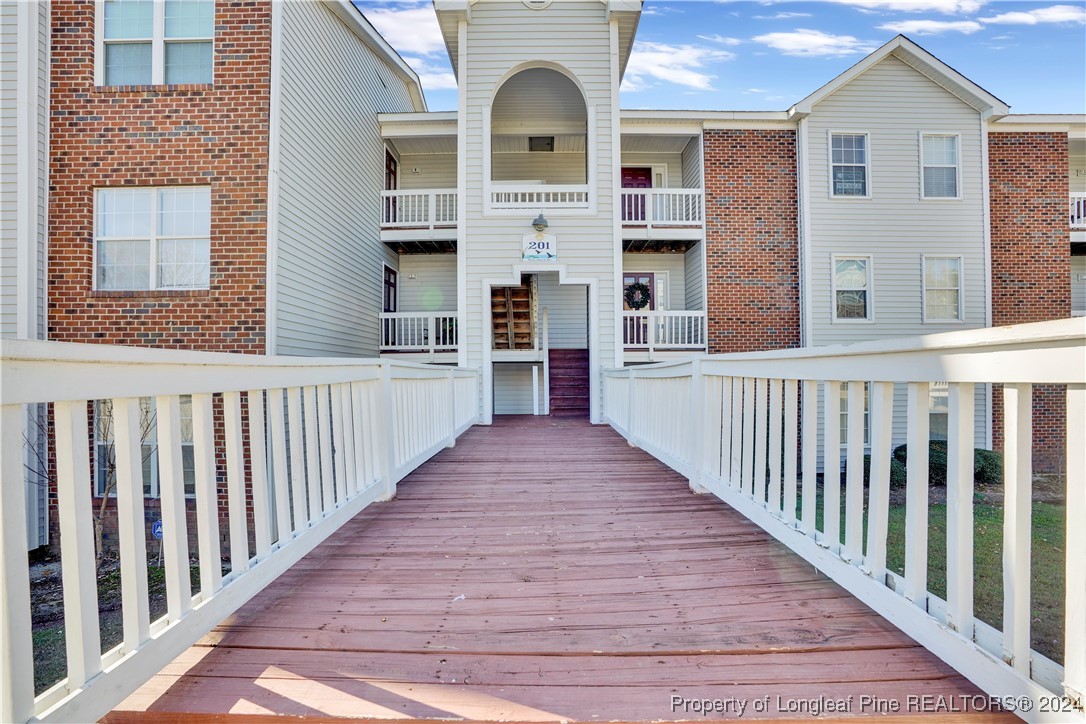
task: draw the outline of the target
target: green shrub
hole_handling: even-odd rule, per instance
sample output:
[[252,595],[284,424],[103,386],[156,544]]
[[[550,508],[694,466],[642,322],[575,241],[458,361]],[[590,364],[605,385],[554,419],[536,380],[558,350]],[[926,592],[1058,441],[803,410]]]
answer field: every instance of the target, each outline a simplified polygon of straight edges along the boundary
[[[893,489],[904,487],[906,483],[906,471],[904,465],[898,460],[892,457],[890,464],[890,487]],[[871,454],[865,454],[864,459],[864,471],[863,478],[865,486],[870,484]],[[847,473],[847,462],[843,468],[842,481]]]
[[1003,475],[1003,456],[1000,452],[977,448],[974,452],[974,483],[984,485],[992,485],[1001,483]]
[[[936,486],[945,486],[947,481],[947,441],[931,440],[929,444],[929,485]],[[892,457],[907,468],[907,445],[903,444],[894,449]]]

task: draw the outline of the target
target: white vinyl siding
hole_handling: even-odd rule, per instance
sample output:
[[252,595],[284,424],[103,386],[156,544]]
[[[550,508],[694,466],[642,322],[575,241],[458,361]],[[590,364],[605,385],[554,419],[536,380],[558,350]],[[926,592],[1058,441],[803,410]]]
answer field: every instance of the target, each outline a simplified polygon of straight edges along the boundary
[[658,297],[656,301],[656,309],[683,310],[692,308],[687,305],[686,254],[642,253],[624,253],[623,258],[623,273],[638,272],[650,272],[656,275],[657,289],[660,285],[661,278],[665,279],[667,294],[666,304],[661,304]]
[[540,310],[545,306],[548,310],[549,344],[552,349],[588,349],[587,329],[588,321],[586,285],[559,285],[557,273],[538,274],[538,293]]
[[2,177],[0,181],[0,271],[0,334],[5,337],[16,337],[18,326],[18,297],[21,291],[19,287],[17,250],[18,226],[19,147],[17,110],[18,62],[20,48],[18,41],[18,3],[6,0],[0,4],[0,99],[0,160],[2,164]]
[[[455,154],[413,154],[400,156],[399,167],[398,186],[400,190],[427,189],[457,189],[457,158]],[[413,173],[416,168],[419,173]]]
[[382,297],[382,266],[386,261],[395,266],[398,260],[380,241],[380,198],[376,190],[383,188],[385,147],[379,132],[377,113],[413,110],[407,86],[323,3],[280,3],[276,10],[282,14],[279,159],[280,163],[276,274],[276,354],[374,356],[378,353],[378,318]]
[[703,188],[703,162],[702,139],[698,137],[690,140],[682,155],[682,188]]
[[1074,256],[1070,258],[1071,274],[1071,307],[1073,314],[1080,316],[1086,316],[1086,256]]
[[543,379],[542,366],[525,363],[495,363],[493,366],[494,414],[533,414],[532,367],[536,366],[539,370],[537,376],[540,385],[539,402],[541,412],[544,405],[542,385]]
[[581,153],[524,152],[526,153],[494,153],[492,161],[492,172],[494,181],[501,182],[545,181],[551,184],[584,184],[586,179],[585,155]]
[[409,254],[399,256],[398,297],[400,312],[455,312],[457,304],[457,290],[456,285],[457,263],[456,254],[415,255]]
[[689,250],[685,254],[686,310],[706,310],[704,297],[705,285],[704,250],[704,242],[699,242]]

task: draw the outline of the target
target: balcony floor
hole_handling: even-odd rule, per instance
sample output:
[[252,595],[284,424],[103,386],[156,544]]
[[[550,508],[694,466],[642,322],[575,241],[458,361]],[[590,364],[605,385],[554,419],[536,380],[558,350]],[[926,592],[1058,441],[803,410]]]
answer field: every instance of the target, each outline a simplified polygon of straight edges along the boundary
[[545,721],[666,720],[706,718],[692,711],[672,711],[672,697],[751,700],[771,695],[767,716],[778,716],[776,699],[857,696],[851,715],[860,714],[859,695],[898,699],[905,714],[909,695],[975,695],[976,687],[722,502],[690,493],[686,480],[604,427],[551,418],[509,417],[472,430],[402,482],[395,502],[371,506],[130,697],[107,720],[191,721],[210,714],[281,714],[298,716]]

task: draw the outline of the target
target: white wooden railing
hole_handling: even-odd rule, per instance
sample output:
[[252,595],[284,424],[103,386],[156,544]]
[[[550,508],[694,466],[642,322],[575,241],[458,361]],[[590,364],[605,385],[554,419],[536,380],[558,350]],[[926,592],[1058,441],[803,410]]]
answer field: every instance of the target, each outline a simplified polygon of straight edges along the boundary
[[646,225],[649,229],[655,226],[676,227],[700,227],[703,220],[703,191],[698,189],[653,188],[655,189],[623,189],[621,193],[620,207],[622,223],[626,225]]
[[626,350],[647,350],[651,359],[657,350],[685,350],[706,351],[706,311],[672,311],[644,310],[623,312],[623,342]]
[[[479,377],[476,371],[384,361],[325,358],[281,358],[2,340],[2,474],[0,556],[0,721],[95,721],[371,502],[392,498],[397,482],[479,419]],[[51,404],[62,570],[67,677],[35,698],[23,483],[23,421],[27,404]],[[102,654],[92,510],[91,401],[112,400],[124,643]],[[154,400],[168,613],[150,622],[141,455],[141,398]],[[195,478],[196,551],[189,551],[179,417],[182,396],[191,396]],[[193,596],[190,586],[190,557],[198,553],[201,590]],[[229,547],[220,551],[219,517],[229,521]],[[221,559],[231,560],[231,572],[222,576]]]
[[[1018,705],[1016,713],[1035,721],[1081,721],[1086,682],[1086,377],[1086,319],[1067,320],[824,348],[716,356],[604,372],[604,418],[626,438],[688,477],[698,492],[711,492],[766,530],[994,697],[1028,697],[1032,710]],[[1031,650],[1030,608],[1032,397],[1034,384],[1066,386],[1066,429],[1065,654],[1062,666]],[[1001,631],[974,617],[974,401],[989,383],[1002,383],[1004,440],[1003,625]],[[928,585],[928,455],[929,390],[933,382],[949,382],[946,601],[930,593]],[[886,570],[894,383],[902,384],[907,415],[908,445],[904,577]],[[838,475],[826,475],[821,497],[816,487],[819,459],[838,460],[843,445],[847,466],[844,491]],[[864,383],[869,391],[870,486],[864,490]],[[840,440],[841,385],[847,390],[847,434]],[[815,526],[820,507],[825,524]]]
[[1069,224],[1072,229],[1086,229],[1086,193],[1072,193],[1070,196],[1069,213]]
[[381,313],[379,317],[381,334],[380,343],[380,351],[428,352],[431,357],[437,352],[454,352],[458,349],[457,312],[446,312],[424,313],[411,312]]
[[589,208],[589,190],[587,185],[536,185],[503,185],[491,190],[491,209],[538,210],[545,208]]
[[402,228],[417,228],[451,227],[457,224],[457,191],[453,189],[432,189],[430,190],[404,190],[382,191],[382,227],[391,229]]

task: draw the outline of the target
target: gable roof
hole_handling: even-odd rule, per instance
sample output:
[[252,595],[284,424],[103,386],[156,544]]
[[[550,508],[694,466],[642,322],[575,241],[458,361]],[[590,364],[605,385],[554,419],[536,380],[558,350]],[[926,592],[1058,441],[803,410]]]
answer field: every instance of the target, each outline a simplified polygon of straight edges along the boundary
[[899,35],[793,106],[789,111],[790,116],[803,116],[812,112],[814,106],[886,58],[892,56],[905,63],[987,117],[1000,117],[1009,114],[1009,105],[943,62],[908,38],[903,35]]

